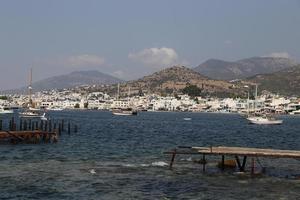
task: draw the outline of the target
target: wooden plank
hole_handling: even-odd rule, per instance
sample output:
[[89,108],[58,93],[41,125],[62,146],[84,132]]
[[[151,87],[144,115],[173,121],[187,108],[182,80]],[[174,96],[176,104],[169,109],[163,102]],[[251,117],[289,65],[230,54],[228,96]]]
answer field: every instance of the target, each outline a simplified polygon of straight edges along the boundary
[[300,158],[300,151],[290,150],[269,149],[252,148],[236,147],[231,147],[219,146],[217,147],[191,147],[191,150],[194,151],[198,152],[200,154],[204,153],[207,154],[221,155],[248,156],[270,157],[293,158]]

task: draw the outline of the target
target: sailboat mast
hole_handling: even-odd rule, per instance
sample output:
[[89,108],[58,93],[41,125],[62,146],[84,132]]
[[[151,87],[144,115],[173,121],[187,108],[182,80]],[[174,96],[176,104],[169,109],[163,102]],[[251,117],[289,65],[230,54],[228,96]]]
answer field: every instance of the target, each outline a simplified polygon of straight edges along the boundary
[[255,99],[254,108],[254,112],[256,112],[257,96],[258,90],[258,86],[256,83],[255,88]]
[[29,106],[32,107],[32,68],[30,68],[30,73],[29,84],[28,88],[29,92]]
[[118,83],[117,98],[118,101],[119,99],[120,88],[120,84]]

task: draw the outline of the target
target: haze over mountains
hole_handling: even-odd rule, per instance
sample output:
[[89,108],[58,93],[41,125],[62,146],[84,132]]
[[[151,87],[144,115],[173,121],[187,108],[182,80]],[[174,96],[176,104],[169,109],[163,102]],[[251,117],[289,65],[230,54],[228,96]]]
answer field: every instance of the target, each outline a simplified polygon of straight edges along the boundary
[[[57,76],[52,77],[35,82],[32,85],[34,91],[48,90],[53,89],[57,89],[70,88],[81,85],[100,85],[113,84],[121,82],[123,82],[123,80],[117,78],[107,74],[105,74],[95,70],[91,70],[89,71],[75,71],[69,74],[68,74]],[[23,88],[14,90],[11,92],[23,92],[27,90],[27,87],[23,87]]]
[[240,60],[234,62],[230,62],[216,59],[211,59],[199,65],[198,67],[194,68],[194,70],[204,75],[213,79],[226,80],[242,79],[250,77],[259,74],[263,74],[276,72],[296,65],[297,63],[291,59],[287,58],[269,57],[251,57],[253,58],[248,58]]

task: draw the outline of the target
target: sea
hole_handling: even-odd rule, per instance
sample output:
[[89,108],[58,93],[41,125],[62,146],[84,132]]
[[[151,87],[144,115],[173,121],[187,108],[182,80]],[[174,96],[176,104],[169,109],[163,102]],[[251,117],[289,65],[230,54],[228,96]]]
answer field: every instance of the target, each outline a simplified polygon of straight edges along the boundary
[[[105,111],[53,111],[48,114],[55,119],[66,119],[79,126],[78,133],[73,132],[69,135],[64,132],[59,138],[58,143],[50,144],[0,144],[0,199],[107,199],[111,200],[140,199],[208,199],[260,199],[281,200],[300,199],[300,160],[292,159],[258,158],[256,164],[256,175],[252,176],[248,173],[240,173],[233,169],[220,170],[216,165],[221,160],[220,156],[207,156],[206,172],[202,172],[202,165],[195,161],[201,159],[202,155],[177,155],[172,170],[169,169],[170,156],[163,153],[179,146],[226,146],[249,147],[300,150],[300,116],[278,116],[285,121],[280,125],[271,126],[255,125],[250,125],[242,116],[235,114],[199,113],[171,112],[141,112],[136,116],[115,116]],[[246,171],[250,171],[250,162],[246,167]]]

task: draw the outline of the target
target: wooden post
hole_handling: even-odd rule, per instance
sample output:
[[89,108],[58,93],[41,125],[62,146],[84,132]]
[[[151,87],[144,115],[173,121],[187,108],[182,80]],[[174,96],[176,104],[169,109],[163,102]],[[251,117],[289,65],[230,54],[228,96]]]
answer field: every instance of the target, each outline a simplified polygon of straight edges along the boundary
[[47,133],[48,124],[47,120],[46,122],[45,120],[45,124],[44,131],[46,131]]
[[11,124],[12,127],[11,128],[12,131],[14,131],[14,126],[15,122],[14,117],[12,117]]
[[22,125],[22,119],[20,119],[19,128],[20,131],[22,131],[22,127],[23,123]]
[[43,125],[43,120],[41,120],[40,123],[40,130],[42,131],[44,126]]
[[60,135],[62,131],[62,124],[59,124],[58,131],[59,136]]
[[203,168],[202,169],[204,173],[206,170],[206,161],[205,154],[202,155]]
[[11,120],[9,120],[9,129],[11,132]]
[[69,135],[71,130],[69,129],[71,129],[70,124],[70,120],[68,123],[68,133]]
[[255,169],[255,161],[253,157],[251,159],[252,163],[251,161],[251,175],[254,175]]
[[65,131],[64,126],[64,119],[62,119],[61,128],[62,131],[64,132]]
[[242,166],[241,164],[238,156],[235,156],[236,160],[237,163],[239,168],[240,172],[244,172],[245,171],[246,159],[247,161],[247,156],[244,156]]
[[53,121],[49,120],[49,132],[53,131],[52,130],[52,122]]
[[223,171],[225,168],[225,157],[226,156],[222,155],[222,160],[221,167]]
[[75,123],[74,128],[74,132],[77,133],[78,131],[78,127]]
[[26,131],[27,129],[27,120],[25,120],[23,126],[24,126],[23,129],[24,130]]
[[16,123],[15,122],[11,125],[13,126],[12,129],[14,131],[16,131],[17,127],[16,128]]
[[170,162],[169,169],[172,170],[172,168],[175,158],[176,154],[176,150],[175,148],[172,154],[172,157]]
[[31,119],[29,119],[28,125],[28,129],[31,130],[32,130],[31,121]]

